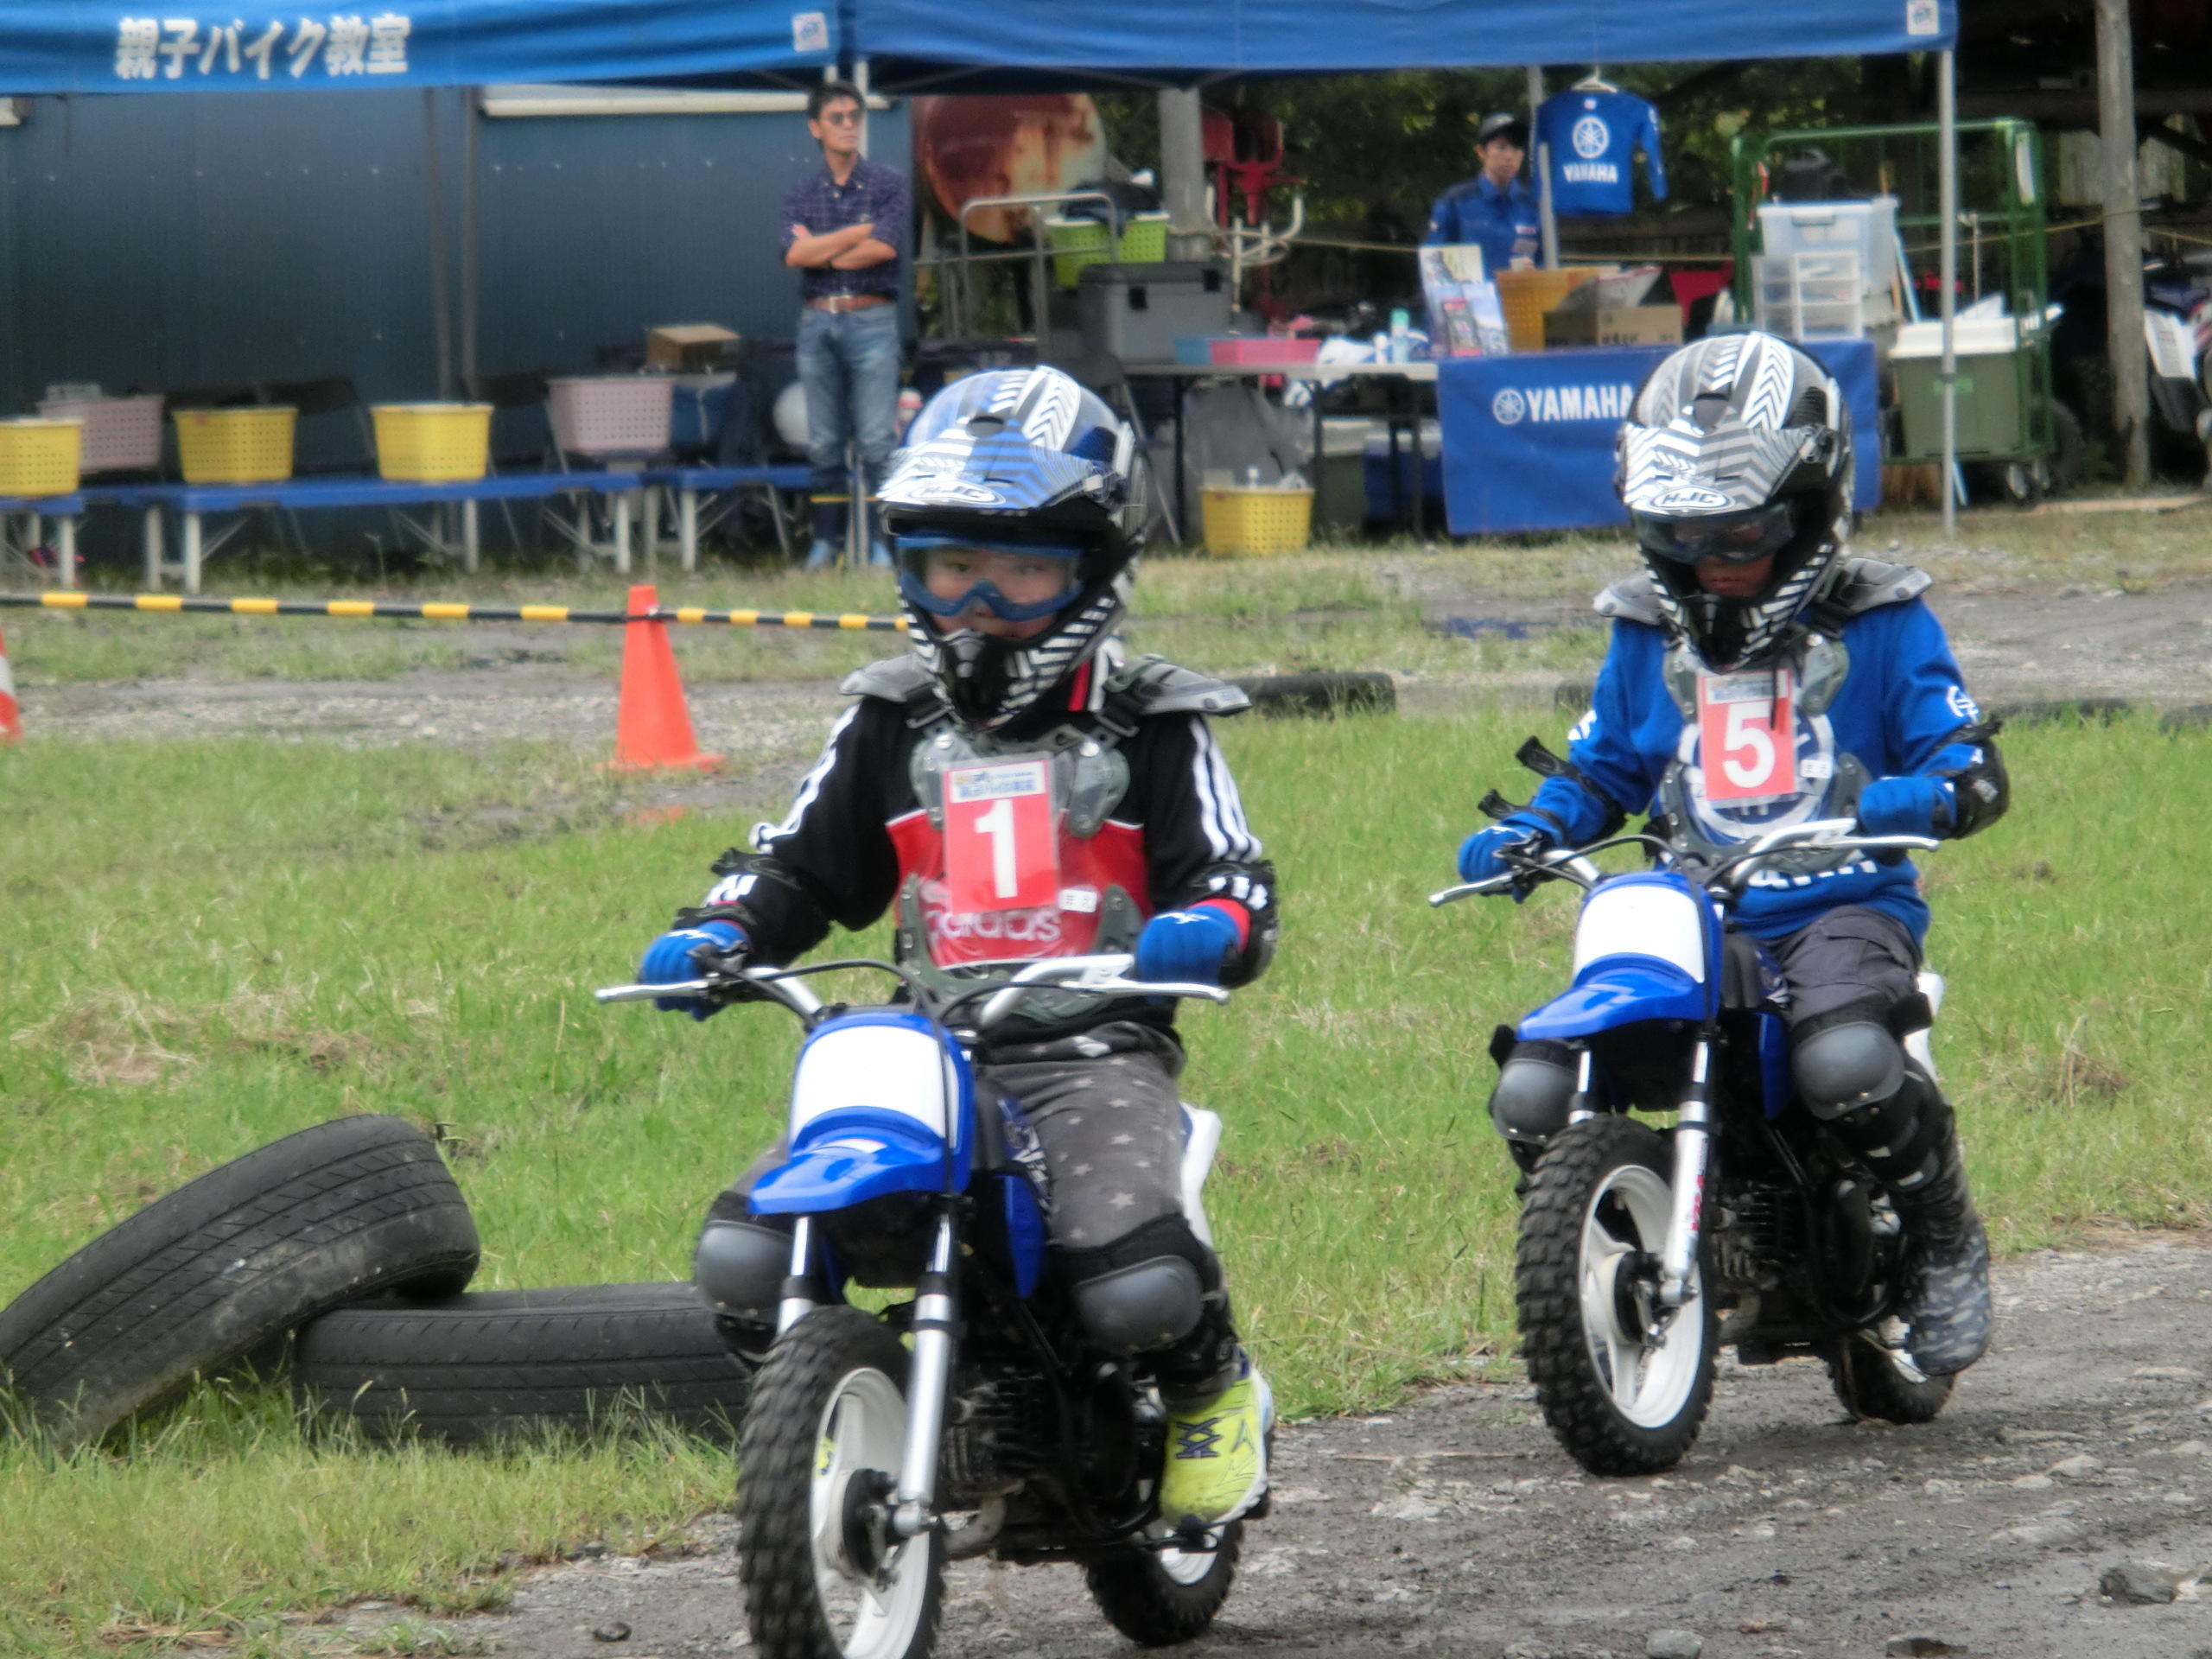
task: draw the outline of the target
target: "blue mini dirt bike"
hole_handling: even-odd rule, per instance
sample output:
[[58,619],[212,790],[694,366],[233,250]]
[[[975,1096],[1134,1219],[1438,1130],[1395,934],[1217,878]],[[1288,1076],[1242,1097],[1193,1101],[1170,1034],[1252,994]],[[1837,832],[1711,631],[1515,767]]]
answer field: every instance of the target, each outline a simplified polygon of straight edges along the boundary
[[[1571,880],[1588,892],[1577,922],[1572,986],[1499,1037],[1566,1044],[1578,1067],[1567,1122],[1525,1173],[1516,1262],[1516,1310],[1526,1363],[1548,1425],[1567,1451],[1595,1474],[1646,1474],[1672,1467],[1693,1445],[1709,1407],[1717,1347],[1730,1342],[1747,1365],[1808,1354],[1823,1359],[1838,1396],[1853,1414],[1907,1424],[1931,1421],[1948,1401],[1953,1378],[1923,1376],[1906,1357],[1896,1312],[1904,1247],[1887,1194],[1796,1100],[1779,1006],[1782,976],[1762,945],[1728,927],[1730,909],[1754,874],[1797,856],[1932,849],[1926,837],[1854,835],[1854,819],[1810,821],[1769,831],[1720,861],[1702,863],[1656,835],[1625,835],[1580,848],[1507,855],[1508,874],[1433,894],[1431,905]],[[1934,1074],[1925,1038],[1942,992],[1940,977],[1923,973],[1915,1006],[1900,1011],[1906,1049]],[[1658,868],[1607,877],[1587,855],[1630,844],[1647,849]],[[1628,1116],[1633,1109],[1675,1113],[1672,1127],[1656,1129]]]
[[[848,962],[598,992],[602,1002],[689,995],[772,1000],[797,1013],[809,1029],[793,1075],[786,1160],[752,1188],[754,1213],[792,1218],[792,1247],[775,1341],[753,1386],[741,1440],[740,1557],[753,1645],[766,1659],[923,1659],[935,1642],[945,1560],[988,1554],[1009,1562],[1071,1561],[1084,1566],[1090,1592],[1114,1626],[1146,1646],[1187,1641],[1206,1629],[1230,1591],[1243,1522],[1192,1535],[1168,1531],[1154,1491],[1165,1454],[1165,1408],[1128,1359],[1093,1350],[1046,1272],[1043,1155],[1017,1108],[977,1089],[971,1054],[980,1037],[1030,996],[1229,998],[1218,987],[1131,982],[1128,955],[1048,958],[950,999],[887,962]],[[825,1007],[802,982],[810,973],[861,966],[900,977],[912,1001],[883,1007]],[[1210,1243],[1200,1192],[1221,1133],[1218,1118],[1186,1105],[1182,1203],[1195,1233]],[[846,1285],[912,1288],[912,1297],[871,1313],[845,1300]]]

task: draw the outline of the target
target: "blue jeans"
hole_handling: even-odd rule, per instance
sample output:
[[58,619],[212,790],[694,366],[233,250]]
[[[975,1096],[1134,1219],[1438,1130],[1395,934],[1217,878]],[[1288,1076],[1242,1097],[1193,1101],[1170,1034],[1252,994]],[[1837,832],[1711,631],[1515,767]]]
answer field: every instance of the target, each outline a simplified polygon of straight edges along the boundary
[[834,313],[807,307],[802,309],[797,343],[797,365],[805,394],[810,432],[813,533],[817,539],[841,543],[846,532],[849,486],[845,459],[848,442],[858,445],[864,488],[871,497],[880,487],[895,444],[900,351],[897,305],[891,304]]

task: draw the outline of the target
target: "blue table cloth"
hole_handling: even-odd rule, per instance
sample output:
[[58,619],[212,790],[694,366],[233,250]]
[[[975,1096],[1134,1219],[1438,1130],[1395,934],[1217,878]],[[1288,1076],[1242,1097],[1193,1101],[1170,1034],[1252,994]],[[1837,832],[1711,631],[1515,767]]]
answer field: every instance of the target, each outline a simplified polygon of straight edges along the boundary
[[[1677,347],[1656,346],[1587,348],[1442,360],[1439,365],[1439,404],[1447,523],[1455,536],[1626,524],[1627,516],[1612,491],[1615,438],[1636,391],[1651,369]],[[1880,449],[1875,354],[1871,341],[1853,340],[1802,342],[1803,347],[1838,378],[1849,409],[1858,458],[1853,505],[1862,514],[1880,504]]]

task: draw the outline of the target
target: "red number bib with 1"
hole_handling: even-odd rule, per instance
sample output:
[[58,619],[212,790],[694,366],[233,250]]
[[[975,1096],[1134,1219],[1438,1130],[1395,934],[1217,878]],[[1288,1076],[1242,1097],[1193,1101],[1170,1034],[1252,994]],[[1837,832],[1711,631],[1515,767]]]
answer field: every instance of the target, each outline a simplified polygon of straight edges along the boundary
[[1058,904],[1060,885],[1058,837],[1050,760],[1040,757],[951,768],[944,775],[944,828],[947,899],[956,913],[1033,909]]
[[1697,680],[1700,766],[1707,799],[1717,802],[1755,801],[1790,797],[1799,792],[1792,675],[1787,666],[1774,670],[1724,674],[1700,673]]

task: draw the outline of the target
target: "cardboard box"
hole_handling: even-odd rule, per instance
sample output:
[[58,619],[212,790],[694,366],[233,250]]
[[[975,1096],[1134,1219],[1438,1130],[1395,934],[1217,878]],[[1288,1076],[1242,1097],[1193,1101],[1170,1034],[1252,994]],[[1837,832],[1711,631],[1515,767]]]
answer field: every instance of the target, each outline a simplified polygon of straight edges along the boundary
[[736,333],[716,324],[664,325],[647,331],[645,361],[648,369],[674,372],[704,372],[721,367],[741,337]]
[[1679,306],[1671,304],[1567,309],[1556,308],[1543,316],[1545,348],[1616,345],[1681,344],[1682,338],[1681,316]]

